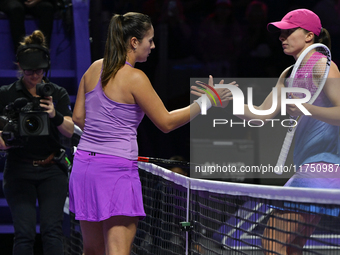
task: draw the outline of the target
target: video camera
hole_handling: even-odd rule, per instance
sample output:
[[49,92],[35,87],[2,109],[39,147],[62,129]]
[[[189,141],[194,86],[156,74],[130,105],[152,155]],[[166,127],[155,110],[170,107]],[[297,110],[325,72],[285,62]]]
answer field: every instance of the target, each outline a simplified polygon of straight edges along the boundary
[[28,137],[33,136],[40,136],[49,135],[49,118],[48,113],[44,111],[45,109],[40,106],[40,99],[45,98],[43,97],[51,96],[54,91],[53,85],[49,83],[42,83],[36,85],[36,92],[39,97],[34,97],[30,103],[27,98],[19,98],[5,107],[3,116],[0,116],[0,130],[2,130],[2,137],[5,142],[7,146],[14,146],[18,147],[23,146]]

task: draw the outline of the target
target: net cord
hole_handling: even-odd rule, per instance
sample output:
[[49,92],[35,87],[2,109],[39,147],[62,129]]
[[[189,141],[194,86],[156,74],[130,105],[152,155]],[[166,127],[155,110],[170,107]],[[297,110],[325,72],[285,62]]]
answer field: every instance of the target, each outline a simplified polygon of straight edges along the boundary
[[234,196],[246,196],[258,199],[266,199],[284,201],[306,203],[331,204],[336,205],[340,205],[340,189],[327,189],[284,187],[265,185],[235,183],[220,181],[215,181],[199,179],[196,179],[180,175],[158,166],[150,163],[138,162],[138,166],[142,169],[153,174],[180,185],[190,190],[214,192],[220,194],[226,194]]

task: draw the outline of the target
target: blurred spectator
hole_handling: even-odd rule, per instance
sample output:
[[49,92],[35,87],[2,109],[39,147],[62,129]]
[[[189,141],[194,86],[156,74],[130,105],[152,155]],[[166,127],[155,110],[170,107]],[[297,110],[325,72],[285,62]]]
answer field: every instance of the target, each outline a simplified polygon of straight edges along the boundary
[[202,23],[200,29],[199,40],[196,41],[198,49],[199,56],[205,65],[204,75],[212,74],[216,77],[224,77],[233,75],[235,66],[231,64],[237,59],[239,50],[237,46],[242,38],[240,26],[234,17],[232,2],[228,0],[217,0],[214,12],[209,15]]
[[142,1],[136,0],[114,0],[116,1],[108,0],[103,0],[102,3],[103,11],[110,11],[110,14],[115,13],[120,13],[118,14],[129,12],[140,12],[142,3]]
[[[148,0],[143,4],[143,8],[142,12],[150,16],[154,23],[156,32],[160,26],[164,34],[167,35],[167,53],[168,59],[182,59],[190,55],[191,55],[190,46],[191,32],[191,28],[187,23],[185,15],[184,17],[183,6],[181,0]],[[155,34],[156,38],[159,35]]]
[[337,63],[339,66],[340,62],[340,48],[334,43],[340,41],[340,1],[338,0],[321,0],[314,6],[313,10],[320,18],[323,27],[327,29],[332,36],[332,43],[333,41],[331,52],[332,50],[332,57],[333,61]]
[[160,15],[161,17],[162,7],[164,3],[164,0],[145,0],[142,6],[142,13],[149,15],[154,25],[156,26],[159,20]]
[[[233,7],[233,11],[236,19],[241,23],[244,21],[244,16],[246,12],[246,10],[249,4],[252,0],[231,0]],[[274,0],[274,1],[278,2],[275,0]]]
[[244,36],[240,45],[241,53],[238,62],[238,75],[241,77],[268,77],[275,76],[276,74],[272,61],[274,61],[273,56],[272,44],[274,43],[268,34],[266,27],[268,22],[267,17],[268,10],[266,4],[260,1],[255,0],[250,2],[245,13],[245,24],[243,28]]
[[182,59],[188,57],[191,53],[191,47],[190,43],[191,35],[191,30],[190,26],[186,22],[186,18],[184,15],[182,2],[179,0],[165,0],[163,5],[161,14],[159,22],[167,25],[168,43],[168,59]]
[[182,0],[183,7],[184,9],[184,13],[187,18],[190,22],[190,23],[194,25],[198,23],[200,24],[205,17],[214,10],[215,2],[210,0],[209,1],[205,0]]
[[7,16],[9,20],[11,33],[12,38],[15,52],[19,46],[19,42],[23,39],[26,34],[25,25],[25,15],[28,14],[34,17],[39,19],[39,30],[41,30],[45,36],[48,48],[50,44],[53,25],[55,6],[55,0],[0,0],[0,11],[4,12]]

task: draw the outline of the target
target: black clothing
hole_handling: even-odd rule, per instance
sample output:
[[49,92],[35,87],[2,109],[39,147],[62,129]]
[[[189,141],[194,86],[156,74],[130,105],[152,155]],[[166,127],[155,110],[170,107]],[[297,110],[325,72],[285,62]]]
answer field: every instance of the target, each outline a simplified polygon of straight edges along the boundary
[[[33,249],[36,231],[36,201],[38,201],[40,214],[40,231],[42,239],[44,254],[55,255],[63,255],[63,234],[62,230],[63,208],[67,194],[68,188],[68,174],[63,170],[54,162],[44,165],[38,165],[32,164],[33,160],[42,160],[47,158],[54,152],[58,152],[62,147],[59,141],[59,132],[56,126],[50,120],[50,134],[45,136],[29,136],[25,142],[23,147],[14,147],[7,150],[7,157],[4,172],[4,176],[3,187],[5,196],[11,211],[15,233],[13,249],[13,255],[29,254],[33,254]],[[22,82],[22,78],[9,85],[0,87],[0,115],[6,106],[19,98],[26,98],[30,102],[33,98]],[[51,83],[54,87],[54,91],[52,95],[55,110],[64,116],[72,116],[70,105],[70,100],[66,90],[58,85]]]
[[[24,147],[16,148],[12,148],[8,150],[8,159],[23,158],[28,159],[39,160],[46,159],[51,153],[59,151],[61,147],[59,141],[59,132],[56,126],[50,123],[50,136],[36,136],[28,137],[28,140]],[[26,98],[30,101],[32,101],[33,96],[30,94],[23,84],[21,79],[11,84],[0,87],[0,114],[2,114],[5,107],[9,104],[13,102],[18,98]],[[64,116],[72,116],[72,113],[70,105],[70,100],[66,89],[59,86],[55,84],[51,83],[54,87],[54,92],[52,95],[54,105],[56,111],[60,112]]]
[[3,11],[7,16],[10,24],[10,28],[13,42],[16,52],[20,42],[26,34],[25,27],[25,15],[28,14],[32,15],[34,17],[39,19],[39,28],[45,36],[48,46],[50,43],[53,26],[54,15],[55,9],[55,5],[54,1],[43,0],[38,3],[34,6],[29,8],[24,5],[25,0],[0,0],[0,11]]
[[39,205],[40,219],[39,223],[43,249],[44,254],[53,255],[64,255],[63,248],[63,233],[62,229],[63,211],[65,201],[68,189],[68,175],[55,164],[44,167],[40,166],[34,166],[31,164],[18,161],[7,161],[5,166],[3,186],[5,196],[8,204],[11,211],[15,233],[12,255],[33,254],[34,240],[35,240],[37,219],[36,210],[36,201]]

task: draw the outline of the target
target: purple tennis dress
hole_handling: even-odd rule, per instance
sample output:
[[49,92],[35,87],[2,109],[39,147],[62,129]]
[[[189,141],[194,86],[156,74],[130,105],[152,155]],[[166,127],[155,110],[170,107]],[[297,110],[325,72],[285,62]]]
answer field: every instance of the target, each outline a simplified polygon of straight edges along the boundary
[[95,88],[86,94],[85,106],[86,114],[84,131],[82,135],[74,158],[69,187],[69,209],[74,213],[77,220],[94,221],[101,221],[117,215],[132,216],[137,216],[142,220],[145,216],[143,202],[141,185],[138,172],[137,159],[138,155],[137,134],[137,128],[143,117],[144,113],[137,104],[126,104],[115,102],[108,98],[102,89],[100,79]]

